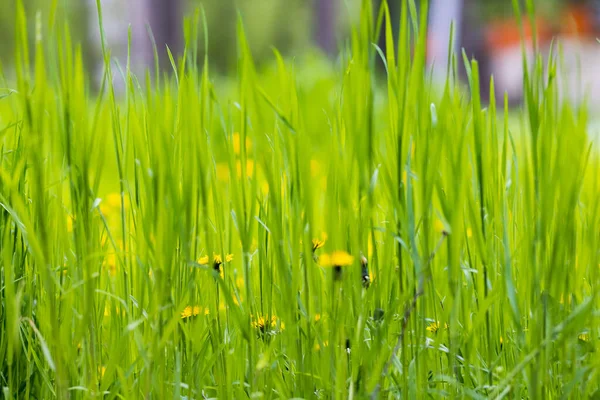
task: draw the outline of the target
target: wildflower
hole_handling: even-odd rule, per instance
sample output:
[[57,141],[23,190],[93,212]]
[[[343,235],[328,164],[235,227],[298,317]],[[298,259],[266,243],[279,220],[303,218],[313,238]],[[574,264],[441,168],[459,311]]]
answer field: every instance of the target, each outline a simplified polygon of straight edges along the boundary
[[114,208],[120,208],[121,204],[121,195],[118,193],[111,193],[107,195],[106,201],[108,206]]
[[316,239],[312,239],[312,249],[314,253],[317,249],[324,247],[325,241],[324,240]]
[[278,331],[283,331],[285,328],[285,324],[280,321],[278,317],[273,315],[270,319],[264,316],[259,316],[258,318],[251,320],[251,326],[255,329],[261,334],[264,334],[268,332],[272,334]]
[[113,251],[107,255],[104,266],[108,271],[108,272],[111,277],[115,277],[116,275],[116,270],[117,260],[116,255]]
[[435,321],[431,323],[426,327],[426,330],[436,335],[440,327],[440,325],[439,321]]
[[590,337],[589,333],[585,332],[578,335],[578,339],[585,342],[589,342],[590,341]]
[[335,251],[329,255],[330,254],[324,254],[318,258],[319,264],[324,267],[334,267],[335,276],[334,274],[336,280],[341,279],[342,267],[352,265],[355,258],[348,253],[344,251]]
[[[321,348],[321,344],[318,342],[316,342],[314,346],[314,350],[317,351],[319,351]],[[327,347],[329,346],[329,342],[330,341],[326,340],[322,342],[323,347]]]
[[71,215],[68,215],[67,218],[66,223],[67,221],[67,230],[69,233],[73,231],[73,229],[75,221],[75,217]]
[[319,262],[321,266],[326,267],[333,267],[340,266],[338,267],[348,266],[352,264],[355,258],[348,253],[344,251],[335,251],[329,255],[330,254],[324,254],[319,257]]
[[439,219],[436,219],[434,223],[434,228],[437,233],[442,233],[444,230],[444,226],[443,222]]
[[217,180],[224,182],[227,182],[229,179],[229,168],[227,163],[222,162],[216,164],[216,174]]
[[[252,177],[254,169],[254,161],[252,160],[247,160],[245,164],[246,168],[246,176],[248,177]],[[242,163],[239,159],[236,162],[236,169],[238,178],[243,176],[242,175]]]
[[264,196],[265,196],[269,193],[269,189],[270,190],[268,181],[262,181],[260,185],[261,191]]
[[182,312],[181,313],[181,318],[184,319],[194,316],[198,315],[200,312],[200,307],[198,306],[186,306]]
[[198,264],[204,265],[208,265],[209,261],[209,257],[207,256],[203,256],[198,259]]
[[321,320],[321,314],[317,313],[318,314],[315,314],[314,318],[315,322],[317,322]]
[[[241,150],[241,140],[239,132],[235,132],[232,137],[233,145],[233,149],[235,154],[240,154]],[[252,142],[247,136],[245,142],[246,151],[250,151],[252,147]]]

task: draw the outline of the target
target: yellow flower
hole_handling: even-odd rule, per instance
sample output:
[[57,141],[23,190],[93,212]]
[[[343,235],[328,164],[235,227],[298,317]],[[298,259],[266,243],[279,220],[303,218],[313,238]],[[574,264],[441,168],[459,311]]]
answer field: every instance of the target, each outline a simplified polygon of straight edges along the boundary
[[434,224],[434,228],[437,233],[442,233],[444,230],[444,224],[440,219],[436,219]]
[[72,232],[73,231],[73,227],[74,225],[75,219],[72,215],[68,215],[67,218],[67,230],[68,232]]
[[[251,160],[247,160],[246,163],[246,176],[248,177],[252,177],[254,169],[254,162]],[[242,164],[240,160],[236,160],[236,166],[237,176],[240,177],[242,176]]]
[[318,314],[315,314],[314,318],[315,322],[317,322],[321,320],[321,314],[317,313]]
[[585,332],[578,335],[578,339],[583,341],[588,342],[590,341],[590,337],[589,333]]
[[207,256],[203,256],[198,259],[198,264],[204,265],[208,265],[209,261],[209,257]]
[[[321,349],[321,345],[317,342],[316,342],[314,347],[315,351],[319,351]],[[324,340],[326,341],[323,341],[323,347],[328,347],[329,343],[328,340]]]
[[268,317],[260,316],[259,317],[251,321],[251,326],[256,329],[260,331],[261,333],[265,333],[268,329],[275,330],[279,327],[279,330],[285,330],[285,324],[279,320],[278,316],[272,316],[269,323]]
[[340,267],[352,265],[355,258],[345,251],[335,251],[330,254],[324,254],[319,257],[319,264],[324,267]]
[[262,181],[261,186],[260,184],[262,194],[265,196],[269,193],[269,185],[268,181],[264,180],[266,181]]
[[[219,270],[221,265],[223,264],[223,259],[221,255],[219,254],[213,254],[213,262],[214,268],[215,270]],[[227,262],[231,262],[234,258],[233,254],[227,254],[225,258],[226,263]]]
[[208,315],[210,309],[206,308],[202,309],[202,307],[198,306],[186,306],[182,312],[181,313],[181,319],[185,319],[196,316],[203,312],[204,312],[204,315]]
[[229,179],[229,167],[227,163],[222,162],[216,164],[216,174],[217,180],[224,182],[227,182]]
[[106,199],[107,205],[113,208],[120,208],[121,204],[121,195],[118,193],[111,193],[109,194],[108,194]]
[[114,252],[112,252],[108,254],[107,255],[104,265],[106,269],[107,269],[110,276],[112,277],[116,276],[116,266],[117,262],[116,255]]
[[320,248],[321,248],[324,246],[325,242],[324,240],[316,239],[312,239],[312,248],[313,252]]
[[434,334],[436,334],[438,331],[440,327],[440,324],[438,320],[437,322],[433,322],[429,324],[426,328],[426,330]]
[[[236,154],[240,154],[241,150],[241,140],[239,132],[235,132],[232,137],[233,147],[234,153]],[[250,151],[252,147],[252,142],[247,136],[245,142],[246,151]]]

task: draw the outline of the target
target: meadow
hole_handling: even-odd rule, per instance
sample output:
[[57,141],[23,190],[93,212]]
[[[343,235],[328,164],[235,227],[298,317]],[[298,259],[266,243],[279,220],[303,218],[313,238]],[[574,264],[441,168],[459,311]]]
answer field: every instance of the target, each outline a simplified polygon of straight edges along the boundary
[[[172,71],[134,76],[127,64],[112,63],[110,48],[103,46],[104,77],[98,90],[93,90],[76,41],[50,12],[27,26],[23,5],[18,5],[14,80],[0,71],[0,385],[3,398],[201,399],[288,398],[518,398],[600,398],[599,362],[600,157],[589,133],[590,111],[586,104],[571,104],[560,96],[560,44],[544,59],[540,55],[524,60],[524,105],[510,110],[506,99],[497,105],[493,81],[480,80],[477,61],[460,54],[448,60],[446,81],[435,85],[426,66],[426,2],[403,1],[396,41],[385,0],[379,9],[364,0],[360,18],[335,61],[311,54],[287,60],[274,50],[271,64],[257,68],[239,16],[237,76],[212,76],[208,57],[198,52],[198,41],[208,41],[201,10],[181,24],[187,44],[181,58],[171,57]],[[522,15],[515,6],[518,21],[536,14],[531,0]],[[490,85],[491,99],[480,98],[481,86]],[[374,46],[380,33],[387,37],[385,49]],[[122,92],[114,88],[114,76],[125,82]],[[468,82],[459,81],[458,70],[467,70]],[[26,40],[35,33],[34,47]]]

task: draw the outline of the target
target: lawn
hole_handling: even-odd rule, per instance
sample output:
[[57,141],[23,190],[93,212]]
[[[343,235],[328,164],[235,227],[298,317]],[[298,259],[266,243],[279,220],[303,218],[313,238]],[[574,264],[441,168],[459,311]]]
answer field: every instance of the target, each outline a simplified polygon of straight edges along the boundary
[[[198,52],[198,41],[207,40],[202,11],[188,17],[183,25],[187,45],[168,73],[133,76],[128,66],[111,62],[110,48],[104,48],[105,73],[99,90],[93,90],[75,39],[49,15],[28,28],[21,5],[16,16],[15,79],[0,77],[0,385],[4,398],[186,398],[358,398],[599,398],[599,372],[600,156],[593,144],[588,107],[572,105],[560,97],[559,52],[525,61],[524,105],[511,111],[505,102],[480,98],[480,86],[494,84],[480,79],[477,62],[458,55],[449,60],[443,87],[434,86],[426,67],[426,20],[410,0],[403,3],[398,40],[394,42],[385,0],[380,9],[364,0],[361,15],[336,61],[309,54],[289,61],[274,50],[270,66],[256,67],[239,18],[237,76],[213,76],[207,56]],[[385,50],[374,45],[380,31],[388,38]],[[112,78],[124,79],[124,90],[116,93]],[[467,68],[468,83],[457,79],[460,68]],[[35,46],[27,46],[27,36],[35,33]]]

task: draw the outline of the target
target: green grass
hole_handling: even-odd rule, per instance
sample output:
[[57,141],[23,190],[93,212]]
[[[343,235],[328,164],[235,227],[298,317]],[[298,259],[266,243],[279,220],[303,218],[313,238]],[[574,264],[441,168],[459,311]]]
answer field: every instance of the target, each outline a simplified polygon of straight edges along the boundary
[[[132,75],[127,65],[111,64],[110,49],[104,47],[105,73],[100,92],[92,92],[80,51],[65,28],[39,15],[34,53],[29,55],[24,9],[18,5],[14,81],[0,77],[0,263],[0,385],[4,398],[360,398],[595,398],[600,392],[598,372],[600,237],[600,158],[587,133],[588,109],[563,102],[558,92],[560,56],[527,60],[524,108],[509,116],[507,105],[479,98],[481,82],[476,61],[451,58],[444,87],[433,87],[425,65],[426,26],[413,1],[403,2],[398,41],[387,40],[384,77],[375,66],[383,51],[373,45],[380,30],[391,39],[391,26],[385,2],[380,11],[364,0],[361,18],[336,63],[309,57],[287,62],[275,50],[273,68],[256,69],[239,19],[237,77],[212,77],[208,59],[197,51],[197,42],[205,39],[201,12],[189,18],[183,26],[187,42],[184,57],[173,61],[171,74]],[[467,90],[458,82],[457,70],[464,62],[469,78]],[[115,95],[112,76],[125,78],[125,93]],[[216,271],[212,255],[222,255],[223,262]],[[313,239],[325,242],[313,252]],[[326,260],[343,268],[325,268]]]

